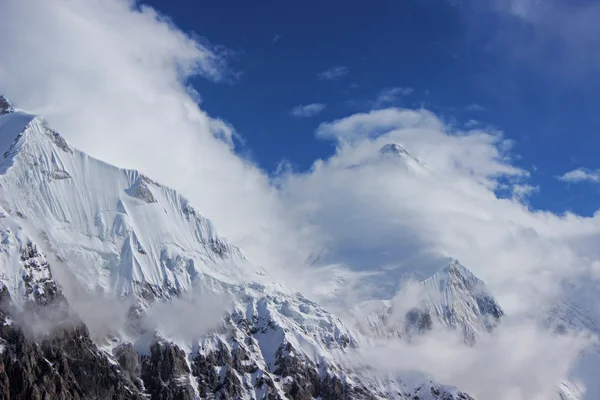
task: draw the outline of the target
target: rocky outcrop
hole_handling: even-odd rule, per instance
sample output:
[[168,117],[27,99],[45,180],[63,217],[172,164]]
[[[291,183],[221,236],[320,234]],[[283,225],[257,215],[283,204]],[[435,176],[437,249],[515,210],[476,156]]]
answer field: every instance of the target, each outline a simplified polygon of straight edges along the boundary
[[141,377],[147,392],[153,400],[195,400],[195,394],[190,379],[190,369],[187,363],[187,354],[177,346],[167,341],[158,339],[150,347],[150,354],[141,356]]
[[20,327],[11,315],[14,311],[10,297],[4,288],[1,293],[0,318],[0,399],[62,399],[105,399],[126,400],[143,399],[142,395],[126,376],[100,351],[90,337],[86,327],[82,324],[67,324],[57,327],[39,337],[33,336]]
[[54,130],[50,128],[46,128],[46,134],[49,136],[56,146],[65,152],[73,154],[73,151],[64,138],[59,133]]
[[24,271],[22,277],[25,287],[25,293],[32,304],[43,305],[56,304],[58,300],[62,300],[62,296],[55,282],[52,277],[48,263],[44,255],[39,252],[36,245],[31,242],[27,242],[21,250],[21,261]]
[[13,107],[12,107],[4,96],[0,95],[0,116],[3,115],[10,113],[14,111]]

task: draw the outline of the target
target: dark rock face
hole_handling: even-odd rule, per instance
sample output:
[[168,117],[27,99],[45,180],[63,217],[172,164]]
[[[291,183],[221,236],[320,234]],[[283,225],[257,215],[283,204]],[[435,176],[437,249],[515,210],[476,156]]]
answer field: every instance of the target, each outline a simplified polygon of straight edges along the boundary
[[283,384],[284,390],[289,397],[295,400],[311,400],[316,397],[329,400],[362,399],[376,398],[372,396],[360,396],[361,393],[354,393],[354,388],[344,384],[337,376],[326,374],[322,379],[318,372],[318,369],[314,363],[301,357],[296,357],[294,348],[289,343],[284,346],[280,347],[277,353],[276,369],[275,373],[286,381]]
[[504,314],[503,311],[495,300],[495,299],[488,295],[481,295],[476,298],[477,304],[482,315],[488,315],[494,323],[489,324],[490,331],[497,323]]
[[[73,399],[156,400],[195,400],[199,399],[231,400],[240,399],[249,392],[254,392],[260,400],[311,400],[316,397],[325,400],[370,400],[386,398],[386,393],[379,393],[364,385],[353,376],[353,384],[347,383],[335,366],[319,365],[307,359],[289,343],[281,344],[275,355],[274,368],[259,366],[254,360],[252,352],[259,351],[252,335],[263,331],[245,320],[247,337],[230,337],[228,344],[222,342],[215,350],[206,354],[197,352],[188,365],[189,356],[175,344],[156,337],[147,354],[139,355],[132,344],[123,344],[114,349],[113,357],[116,362],[111,362],[108,355],[100,351],[90,337],[86,327],[81,324],[65,324],[42,337],[32,338],[15,323],[9,313],[14,310],[5,288],[0,294],[0,399],[49,399],[69,400]],[[474,400],[464,393],[452,394],[432,383],[408,395],[407,399],[420,399],[425,391],[430,391],[435,400]],[[192,384],[197,385],[198,393],[193,389]]]
[[0,116],[3,115],[13,112],[14,110],[10,104],[8,102],[4,96],[0,95]]
[[57,132],[47,127],[46,131],[47,135],[49,135],[54,143],[62,150],[69,153],[73,153],[73,151],[64,138]]
[[38,250],[36,246],[29,241],[21,250],[21,262],[25,271],[22,278],[25,284],[26,292],[30,301],[41,306],[45,306],[56,303],[62,296],[55,282],[52,278],[47,260]]
[[405,318],[405,327],[406,331],[410,334],[422,334],[427,332],[432,329],[433,323],[430,313],[426,310],[418,308],[413,308],[407,312]]
[[[263,400],[281,400],[282,398],[278,393],[273,377],[269,371],[261,370],[251,358],[249,352],[243,344],[237,343],[234,339],[231,352],[227,344],[220,342],[216,350],[205,355],[199,353],[195,355],[192,367],[192,371],[197,380],[201,398],[218,399],[236,399],[241,397],[244,391],[256,389],[264,393]],[[244,379],[247,373],[252,377],[250,383]],[[248,344],[253,345],[249,339]]]
[[142,389],[143,384],[139,377],[141,371],[140,370],[139,359],[138,354],[132,344],[128,343],[124,343],[116,348],[113,353],[123,372],[128,375],[129,379],[135,384],[138,389]]
[[124,400],[143,399],[142,395],[120,371],[99,350],[91,339],[85,325],[77,325],[60,327],[40,338],[31,338],[15,323],[10,315],[12,304],[6,289],[1,291],[0,322],[0,342],[2,350],[0,356],[0,399],[65,399],[107,399]]
[[150,346],[150,355],[145,355],[141,357],[141,377],[144,383],[146,391],[150,394],[152,400],[195,400],[195,394],[190,381],[190,370],[187,363],[185,352],[172,343],[161,340],[157,340]]

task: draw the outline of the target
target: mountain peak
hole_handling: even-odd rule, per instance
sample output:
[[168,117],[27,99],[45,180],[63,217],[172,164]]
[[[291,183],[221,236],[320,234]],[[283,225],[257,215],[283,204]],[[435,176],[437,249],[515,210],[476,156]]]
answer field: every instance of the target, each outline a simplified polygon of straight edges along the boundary
[[0,113],[0,151],[4,158],[0,160],[0,165],[3,163],[5,168],[0,169],[1,172],[13,163],[13,159],[25,149],[30,155],[35,154],[48,153],[54,146],[65,152],[73,153],[73,151],[62,136],[59,133],[48,127],[44,119],[35,115],[20,111],[16,111],[9,106],[4,113]]
[[426,306],[427,310],[453,329],[462,329],[467,343],[474,343],[477,335],[484,332],[490,332],[504,314],[502,309],[486,287],[485,283],[464,266],[457,259],[452,259],[449,265],[439,272],[422,282],[427,298]]
[[14,108],[11,105],[9,101],[2,95],[0,95],[0,115],[4,115],[9,113],[14,112]]
[[[357,315],[368,315],[358,321],[359,329],[378,336],[397,336],[410,338],[417,334],[423,334],[437,326],[461,332],[466,344],[474,344],[478,336],[492,331],[503,315],[502,310],[483,282],[457,260],[453,259],[444,268],[427,279],[420,282],[416,291],[412,293],[410,299],[402,296],[386,301],[381,301],[377,304],[364,304],[364,308],[358,307]],[[406,302],[415,303],[410,307]]]
[[389,143],[384,145],[383,145],[380,150],[381,155],[382,154],[387,154],[406,155],[411,156],[410,154],[404,147],[397,143]]
[[[0,181],[1,211],[18,225],[24,220],[37,221],[32,235],[44,234],[44,239],[39,241],[49,255],[59,257],[66,268],[77,268],[78,273],[98,277],[80,282],[89,290],[98,290],[110,296],[123,296],[140,293],[150,286],[155,293],[181,293],[190,289],[196,280],[205,275],[230,283],[261,276],[263,270],[247,261],[240,250],[218,234],[212,223],[194,210],[182,195],[171,189],[158,184],[137,171],[123,169],[107,164],[71,147],[61,135],[49,127],[43,118],[19,111],[0,116]],[[18,287],[13,287],[11,292],[18,292]]]
[[451,284],[453,282],[460,280],[470,282],[474,284],[484,284],[481,280],[467,268],[462,265],[457,259],[451,259],[448,265],[438,272],[431,277],[423,281],[425,283],[428,279],[437,278],[445,279],[447,283]]
[[400,158],[409,165],[418,170],[423,170],[425,164],[420,160],[412,155],[406,148],[401,145],[397,143],[387,143],[380,148],[379,152],[382,157],[387,158]]

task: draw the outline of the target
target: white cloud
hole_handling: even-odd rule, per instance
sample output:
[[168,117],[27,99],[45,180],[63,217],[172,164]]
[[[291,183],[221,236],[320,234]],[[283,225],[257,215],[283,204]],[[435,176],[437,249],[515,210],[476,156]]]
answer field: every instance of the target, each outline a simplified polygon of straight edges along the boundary
[[347,75],[349,71],[347,67],[343,66],[335,66],[321,72],[317,75],[319,80],[331,80],[335,81],[341,79]]
[[321,113],[326,106],[326,104],[320,103],[311,103],[313,104],[295,106],[290,112],[292,116],[298,117],[302,117],[306,118],[313,117]]
[[358,113],[351,116],[327,123],[322,123],[318,128],[316,132],[317,136],[324,139],[341,139],[350,141],[370,136],[375,136],[393,129],[429,125],[434,128],[442,129],[442,125],[432,112],[420,111],[416,111],[403,109],[389,108],[388,109],[374,110],[367,113]]
[[466,110],[469,111],[483,111],[484,109],[484,107],[478,104],[474,103],[472,103],[465,107]]
[[479,121],[471,119],[472,120],[468,120],[464,125],[465,128],[468,129],[472,129],[478,126],[479,125]]
[[[600,3],[587,1],[549,0],[544,1],[532,0],[488,0],[479,3],[457,2],[457,6],[464,10],[465,21],[471,35],[478,35],[485,31],[485,40],[495,52],[499,53],[498,60],[510,60],[512,69],[516,63],[530,67],[538,76],[547,75],[553,80],[548,83],[553,86],[558,83],[557,78],[565,79],[568,85],[578,82],[588,86],[594,83],[588,78],[595,74],[600,63],[600,26],[597,22],[600,17]],[[500,22],[495,26],[490,26],[491,21]],[[493,32],[494,36],[490,37],[489,32]]]
[[520,201],[524,201],[534,193],[540,190],[538,186],[534,186],[527,184],[515,184],[512,188],[512,192],[514,197]]
[[507,322],[492,335],[486,338],[476,347],[464,347],[461,336],[451,337],[442,332],[433,332],[409,345],[401,341],[381,341],[376,348],[362,353],[360,357],[349,361],[357,366],[368,365],[381,375],[407,374],[415,370],[425,370],[439,382],[451,382],[477,399],[496,400],[544,400],[558,398],[558,385],[569,372],[579,353],[590,341],[588,337],[575,335],[559,336],[553,335],[530,323],[516,323]]
[[374,107],[379,107],[396,103],[403,97],[411,95],[414,91],[414,89],[409,87],[394,87],[390,88],[385,88],[380,91],[374,103]]
[[577,168],[566,173],[558,178],[560,180],[564,182],[573,183],[591,182],[596,183],[600,182],[600,170],[588,170],[584,168]]

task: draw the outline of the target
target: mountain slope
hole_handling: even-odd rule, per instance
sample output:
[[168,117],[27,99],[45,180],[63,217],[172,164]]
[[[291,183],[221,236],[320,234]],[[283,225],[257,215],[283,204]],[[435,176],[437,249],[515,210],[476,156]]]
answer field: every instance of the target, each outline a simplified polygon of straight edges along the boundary
[[[415,384],[399,380],[382,385],[380,379],[350,369],[339,360],[351,356],[358,346],[368,346],[370,342],[317,304],[272,279],[243,255],[242,251],[228,241],[178,193],[155,182],[136,171],[122,169],[103,163],[73,148],[41,118],[5,107],[0,120],[0,241],[0,283],[12,299],[4,321],[22,314],[30,317],[14,323],[24,329],[36,325],[39,332],[28,333],[21,342],[12,341],[13,333],[0,330],[0,337],[10,346],[29,343],[28,358],[40,363],[57,359],[45,357],[44,337],[54,343],[53,354],[84,354],[89,365],[74,364],[57,371],[70,390],[60,398],[119,397],[115,394],[76,392],[84,385],[93,365],[105,365],[98,373],[109,387],[128,388],[125,398],[184,399],[204,398],[227,399],[409,399],[469,399],[468,395],[425,379]],[[99,319],[104,330],[92,340],[71,308],[83,310],[83,323]],[[67,343],[55,341],[55,303],[59,304]],[[123,321],[100,317],[104,300],[127,318]],[[10,385],[37,379],[37,370],[22,368],[21,378],[9,378]],[[81,309],[82,301],[92,297],[96,301],[93,308]],[[38,388],[49,395],[58,394],[43,382]],[[202,306],[220,314],[213,322]],[[72,335],[83,339],[73,342]]]
[[361,331],[380,337],[407,337],[426,332],[437,326],[462,332],[466,344],[474,344],[478,336],[488,333],[498,324],[503,314],[502,309],[487,289],[484,283],[456,260],[452,260],[449,265],[431,277],[420,282],[411,292],[411,297],[417,303],[406,310],[405,303],[395,300],[373,301],[357,306],[353,311]]
[[205,273],[226,282],[232,283],[254,278],[260,271],[244,261],[240,251],[218,235],[212,224],[193,209],[187,200],[172,190],[160,185],[135,171],[120,169],[94,159],[68,145],[60,135],[48,128],[40,118],[17,112],[3,116],[0,122],[0,136],[16,138],[7,148],[1,148],[4,155],[0,168],[3,174],[0,180],[0,212],[19,218],[21,226],[30,226],[29,234],[44,239],[46,248],[55,253],[65,264],[78,266],[71,269],[79,281],[87,285],[88,289],[123,296],[146,287],[153,291],[172,293],[187,291],[195,278]]

